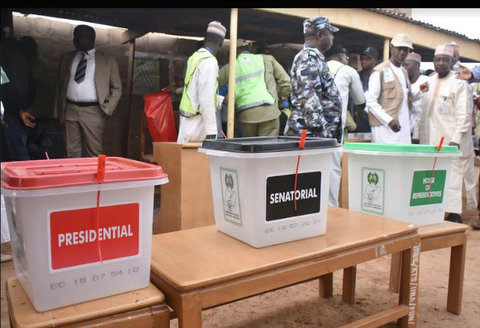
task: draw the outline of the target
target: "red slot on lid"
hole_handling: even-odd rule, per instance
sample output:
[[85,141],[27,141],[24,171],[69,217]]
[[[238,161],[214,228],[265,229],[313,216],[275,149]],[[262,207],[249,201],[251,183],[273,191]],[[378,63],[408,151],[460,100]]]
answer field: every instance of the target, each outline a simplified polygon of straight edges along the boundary
[[[1,187],[8,189],[40,189],[73,186],[75,185],[98,184],[97,178],[98,158],[94,157],[88,158],[75,158],[21,161],[15,162],[5,162],[1,163]],[[119,157],[106,157],[105,168],[105,176],[102,183],[123,182],[145,180],[162,179],[168,177],[159,166],[130,159]]]

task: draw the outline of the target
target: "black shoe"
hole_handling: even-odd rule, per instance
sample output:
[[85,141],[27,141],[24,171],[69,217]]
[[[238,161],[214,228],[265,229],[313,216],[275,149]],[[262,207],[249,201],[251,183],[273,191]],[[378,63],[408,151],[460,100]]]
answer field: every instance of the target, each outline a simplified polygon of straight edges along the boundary
[[479,220],[473,221],[471,225],[473,229],[478,230],[480,230],[480,218]]
[[462,218],[459,214],[455,213],[450,213],[445,220],[452,222],[461,223],[463,223],[463,219]]

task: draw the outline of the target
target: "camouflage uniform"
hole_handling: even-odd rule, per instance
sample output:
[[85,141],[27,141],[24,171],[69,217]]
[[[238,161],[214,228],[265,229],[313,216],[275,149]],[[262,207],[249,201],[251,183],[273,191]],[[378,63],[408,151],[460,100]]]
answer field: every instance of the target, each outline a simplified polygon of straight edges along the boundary
[[342,132],[341,116],[342,108],[341,98],[328,67],[323,56],[318,49],[311,47],[305,45],[303,49],[295,56],[291,70],[291,97],[292,111],[287,123],[288,127],[284,134],[292,136],[301,136],[301,129],[307,129],[307,134],[314,137],[336,138],[338,142],[341,142]]

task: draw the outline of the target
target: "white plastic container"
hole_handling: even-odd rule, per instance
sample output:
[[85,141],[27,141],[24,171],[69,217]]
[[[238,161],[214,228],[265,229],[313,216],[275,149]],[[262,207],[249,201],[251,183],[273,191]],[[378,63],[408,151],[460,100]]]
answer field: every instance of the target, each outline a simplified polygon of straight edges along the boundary
[[455,146],[443,146],[439,152],[436,146],[430,145],[399,144],[359,143],[344,143],[343,148],[348,155],[348,171],[349,209],[377,215],[389,218],[412,223],[419,226],[440,223],[444,220],[444,200],[449,180],[452,158],[461,154]]
[[[304,150],[299,150],[297,137],[257,137],[255,138],[242,138],[205,140],[199,151],[209,155],[210,174],[212,183],[216,228],[221,231],[254,247],[261,247],[321,235],[326,231],[328,196],[332,152],[340,150],[334,139],[307,138]],[[295,181],[297,161],[300,156],[297,178],[296,190]]]
[[163,173],[161,167],[128,159],[116,157],[106,157],[104,182],[97,181],[97,158],[56,159],[1,163],[2,193],[5,199],[16,273],[36,310],[43,311],[145,287],[149,284],[150,271],[154,185],[168,183],[167,175]]

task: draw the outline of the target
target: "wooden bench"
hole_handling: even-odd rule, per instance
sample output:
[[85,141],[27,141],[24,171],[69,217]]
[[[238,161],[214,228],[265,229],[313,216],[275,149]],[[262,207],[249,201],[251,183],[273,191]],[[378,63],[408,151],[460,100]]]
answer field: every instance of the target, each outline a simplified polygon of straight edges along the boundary
[[[451,247],[447,304],[447,310],[452,313],[459,314],[461,310],[462,301],[466,246],[466,235],[467,225],[446,221],[437,224],[422,226],[418,227],[418,232],[421,238],[420,250],[421,252],[444,248]],[[342,300],[347,303],[354,304],[355,300],[355,291],[356,267],[344,268]],[[400,254],[392,254],[389,289],[395,292],[399,291],[401,271],[402,270]],[[332,296],[333,282],[333,274],[329,274],[321,277],[323,293],[320,295],[327,298]]]
[[399,304],[388,309],[356,321],[343,327],[377,327],[398,319],[403,327],[416,327],[416,305],[417,295],[411,287],[417,282],[413,273],[418,271],[418,263],[415,258],[420,240],[416,226],[402,222],[338,208],[329,207],[327,229],[324,235],[261,248],[255,248],[217,230],[214,225],[154,235],[152,241],[151,281],[166,294],[166,303],[178,314],[179,328],[194,328],[202,326],[202,310],[281,288],[319,278],[327,273],[398,252],[402,252],[404,261],[401,269],[405,271],[400,280]]
[[11,328],[77,327],[92,327],[111,328],[142,327],[169,328],[170,310],[164,303],[165,297],[156,287],[151,284],[146,288],[94,300],[73,305],[42,312],[36,311],[17,277],[11,277],[6,282],[6,294]]
[[[421,252],[451,247],[450,257],[449,276],[447,300],[447,311],[460,315],[462,302],[465,261],[466,249],[466,235],[467,225],[447,221],[437,224],[422,226],[419,227],[418,231],[421,237]],[[389,288],[393,291],[398,292],[399,284],[399,278],[401,267],[400,259],[397,255],[393,255],[391,263],[390,280]]]

